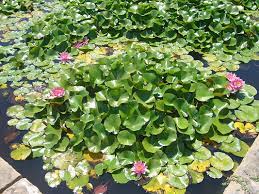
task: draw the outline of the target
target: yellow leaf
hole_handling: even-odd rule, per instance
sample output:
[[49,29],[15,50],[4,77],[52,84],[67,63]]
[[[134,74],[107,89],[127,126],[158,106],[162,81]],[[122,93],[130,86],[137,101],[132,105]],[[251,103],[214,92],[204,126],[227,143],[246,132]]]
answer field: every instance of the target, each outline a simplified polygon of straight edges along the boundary
[[19,95],[15,97],[15,101],[20,102],[20,101],[24,101],[25,98],[21,95]]
[[93,185],[91,183],[87,183],[86,186],[88,190],[93,190]]
[[6,89],[7,88],[7,84],[0,84],[0,89]]
[[208,160],[202,161],[196,160],[192,162],[189,166],[189,168],[195,171],[200,172],[205,172],[210,166],[210,161]]
[[218,60],[216,59],[218,58],[214,55],[212,54],[204,54],[204,57],[203,57],[206,61],[211,62]]
[[256,132],[256,128],[253,124],[249,123],[246,123],[245,126],[245,130],[251,132]]
[[74,135],[72,132],[69,132],[65,134],[67,135],[69,139],[71,139],[75,136]]
[[84,160],[85,159],[89,162],[95,163],[100,162],[104,160],[104,155],[101,153],[94,153],[87,151],[86,150],[83,156],[84,156]]
[[152,178],[147,184],[143,186],[144,189],[149,192],[156,192],[162,189],[162,187],[159,183],[157,179],[158,178]]
[[10,153],[12,159],[17,160],[25,160],[31,153],[31,149],[25,145],[23,144],[21,144],[17,146],[18,147],[14,149],[11,153],[11,155]]
[[89,172],[89,176],[93,178],[97,178],[96,171],[93,169],[92,168]]
[[235,122],[234,125],[235,128],[241,132],[239,133],[246,133],[245,127],[243,123],[241,122]]
[[125,45],[117,43],[118,44],[109,44],[109,46],[111,46],[114,50],[118,50],[119,51],[124,50]]
[[81,53],[83,54],[79,54],[76,58],[76,59],[84,62],[88,64],[90,64],[94,62],[94,61],[91,55],[87,53]]
[[180,190],[173,187],[168,184],[168,177],[161,173],[157,176],[153,178],[145,185],[143,187],[146,191],[151,192],[157,193],[170,194],[184,194],[185,192],[185,190]]
[[107,48],[105,47],[98,47],[100,48],[96,48],[94,53],[102,55],[106,55],[107,53]]

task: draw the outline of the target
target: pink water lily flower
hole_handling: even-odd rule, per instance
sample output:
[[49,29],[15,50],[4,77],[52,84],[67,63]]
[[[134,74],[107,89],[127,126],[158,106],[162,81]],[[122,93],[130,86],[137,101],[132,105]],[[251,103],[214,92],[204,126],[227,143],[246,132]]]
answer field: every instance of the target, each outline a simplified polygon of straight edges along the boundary
[[227,75],[226,76],[229,82],[227,86],[227,89],[231,92],[233,93],[238,91],[242,89],[245,83],[241,78],[232,73],[227,73]]
[[61,54],[60,52],[59,59],[62,63],[66,63],[72,60],[73,58],[71,56],[68,52],[62,52]]
[[133,173],[139,176],[141,176],[141,175],[146,173],[147,171],[147,167],[145,163],[141,161],[138,161],[134,163],[132,170]]
[[82,47],[88,44],[89,43],[89,39],[87,37],[82,40],[77,42],[72,46],[76,48],[77,48],[77,49]]
[[227,73],[226,76],[228,80],[229,82],[230,80],[230,82],[235,80],[237,77],[234,73]]
[[54,98],[60,98],[64,96],[65,96],[65,89],[61,87],[56,87],[52,89],[50,93],[51,93],[51,97]]

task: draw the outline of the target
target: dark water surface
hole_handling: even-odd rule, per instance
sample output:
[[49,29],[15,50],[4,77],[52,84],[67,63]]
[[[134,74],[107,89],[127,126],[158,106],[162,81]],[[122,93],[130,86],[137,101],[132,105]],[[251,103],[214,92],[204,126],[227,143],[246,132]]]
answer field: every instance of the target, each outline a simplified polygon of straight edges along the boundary
[[[6,115],[6,111],[8,107],[12,105],[12,104],[8,98],[3,96],[2,92],[7,90],[1,90],[0,99],[0,156],[4,159],[16,169],[22,176],[26,178],[40,189],[43,194],[72,194],[72,191],[67,188],[64,184],[56,188],[50,188],[45,181],[44,178],[46,172],[42,168],[43,163],[40,158],[31,160],[19,161],[15,161],[11,159],[9,155],[10,151],[9,146],[4,143],[4,137],[12,128],[7,126],[8,117]],[[218,180],[205,177],[205,179],[201,184],[194,185],[189,186],[187,190],[188,194],[222,194],[225,187],[223,183],[225,182],[226,178],[223,178]],[[252,61],[247,64],[241,65],[240,69],[237,73],[238,77],[239,76],[249,84],[253,85],[259,92],[259,61]],[[117,184],[112,181],[109,186],[108,194],[144,194],[146,193],[143,189],[132,182],[124,185]],[[94,186],[111,180],[109,174],[101,177],[97,180],[93,180],[92,182]],[[18,137],[16,141],[22,138],[23,134],[21,133]],[[257,94],[257,100],[259,96]]]

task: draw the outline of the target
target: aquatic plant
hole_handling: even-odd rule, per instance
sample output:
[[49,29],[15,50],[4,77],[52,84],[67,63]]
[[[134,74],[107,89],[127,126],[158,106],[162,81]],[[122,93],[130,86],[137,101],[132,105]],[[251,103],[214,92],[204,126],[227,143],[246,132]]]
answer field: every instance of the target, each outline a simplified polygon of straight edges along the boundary
[[8,0],[4,0],[0,2],[0,13],[7,15],[13,14],[14,13],[18,11],[31,11],[35,8],[34,7],[33,3],[39,3],[43,1],[41,0]]
[[132,168],[132,172],[137,175],[139,176],[143,175],[148,171],[147,167],[145,163],[141,161],[137,161],[135,162],[134,163]]
[[[80,0],[56,1],[55,6],[48,6],[47,13],[35,11],[25,15],[14,14],[10,16],[5,16],[19,10],[26,11],[32,10],[32,1],[17,1],[10,7],[10,0],[0,4],[1,33],[1,41],[11,46],[0,47],[0,62],[5,64],[0,67],[0,87],[10,83],[14,90],[15,100],[22,101],[25,105],[16,105],[9,108],[7,114],[10,118],[7,125],[14,126],[19,130],[28,130],[20,143],[12,146],[11,158],[18,160],[42,157],[44,162],[43,168],[47,171],[46,180],[51,187],[55,187],[64,181],[70,189],[77,193],[81,193],[83,186],[93,190],[88,178],[110,173],[117,183],[126,183],[131,180],[138,181],[147,191],[179,194],[184,193],[188,185],[202,182],[205,175],[217,179],[234,168],[234,162],[231,156],[243,157],[250,147],[238,137],[244,135],[256,137],[259,127],[259,102],[253,98],[257,93],[255,88],[247,84],[233,73],[227,73],[226,70],[234,71],[238,69],[240,61],[247,62],[253,58],[258,58],[258,22],[256,18],[258,11],[258,3],[250,0],[243,1],[233,0],[210,0],[204,1],[192,0],[140,1],[132,0],[124,1]],[[192,59],[190,51],[196,51],[202,54],[202,58],[208,62],[209,67],[205,67],[202,61]],[[100,192],[108,189],[105,184],[93,191]],[[22,5],[27,2],[29,6],[23,9]],[[28,17],[29,22],[23,19],[23,15]],[[43,5],[40,10],[46,10]]]
[[229,82],[227,86],[227,89],[232,92],[236,92],[240,90],[244,86],[245,82],[240,78],[235,75],[236,74],[231,73],[227,73],[227,78]]
[[[27,104],[23,107],[18,105],[9,108],[7,114],[11,117],[10,124],[21,130],[29,130],[23,138],[23,143],[12,152],[12,158],[17,159],[24,159],[28,157],[44,157],[44,169],[49,171],[46,175],[46,179],[50,186],[55,187],[62,181],[66,181],[69,188],[78,193],[84,186],[91,188],[88,181],[90,176],[110,173],[115,181],[119,183],[125,183],[131,180],[139,181],[143,176],[149,180],[144,187],[147,191],[153,192],[154,188],[152,185],[156,182],[158,177],[163,176],[162,186],[156,190],[170,190],[176,192],[183,192],[188,185],[202,182],[205,173],[212,178],[222,178],[224,171],[230,171],[234,166],[233,160],[225,153],[229,153],[243,158],[248,148],[247,144],[234,136],[235,128],[234,122],[248,122],[258,130],[259,110],[259,102],[253,98],[257,91],[252,87],[246,84],[241,89],[232,94],[226,87],[228,82],[226,73],[216,74],[203,67],[202,63],[182,54],[182,58],[175,58],[171,52],[140,44],[132,44],[123,54],[101,58],[93,64],[75,63],[60,71],[61,75],[58,81],[49,83],[49,88],[42,93],[43,97]],[[49,99],[44,97],[49,95],[51,88],[63,87],[67,94],[62,98]],[[142,161],[141,170],[135,169],[132,174],[132,168],[138,161]],[[135,173],[143,175],[137,177]],[[16,153],[21,153],[17,158]]]
[[72,59],[71,55],[67,52],[63,52],[59,54],[59,59],[62,63],[66,63],[71,61]]
[[[158,44],[172,42],[180,42],[184,45],[192,47],[195,50],[205,53],[214,53],[219,59],[226,60],[247,60],[247,57],[252,57],[258,50],[256,44],[258,41],[258,21],[244,12],[244,7],[240,5],[236,5],[229,1],[216,0],[200,1],[195,0],[193,1],[180,0],[176,1],[141,1],[141,3],[133,0],[129,1],[119,0],[121,1],[89,1],[87,0],[79,1],[74,0],[64,3],[66,10],[55,15],[51,13],[45,18],[36,22],[30,29],[31,33],[25,36],[31,51],[41,51],[41,57],[45,54],[51,54],[50,49],[63,51],[70,48],[70,43],[82,39],[87,35],[90,39],[94,39],[99,36],[103,35],[115,39],[119,37],[126,37],[130,39],[136,39],[154,44]],[[113,12],[108,11],[113,9]]]

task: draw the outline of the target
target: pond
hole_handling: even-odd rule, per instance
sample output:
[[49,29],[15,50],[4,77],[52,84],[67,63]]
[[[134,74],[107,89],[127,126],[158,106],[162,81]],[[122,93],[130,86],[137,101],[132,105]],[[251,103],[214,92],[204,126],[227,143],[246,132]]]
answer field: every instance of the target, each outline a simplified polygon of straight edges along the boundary
[[240,163],[259,132],[259,91],[258,24],[258,3],[251,0],[244,1],[225,0],[191,1],[185,0],[169,1],[142,0],[141,2],[134,0],[103,1],[99,0],[34,0],[8,0],[0,2],[0,147],[0,156],[45,194],[70,193],[100,194],[92,190],[103,184],[108,186],[108,194],[142,194],[146,193],[169,194],[198,194],[203,193],[222,194],[232,174]]
[[[10,144],[5,144],[4,139],[7,134],[14,129],[7,126],[8,117],[6,115],[6,111],[8,107],[12,105],[12,101],[10,97],[3,96],[3,89],[0,96],[1,109],[0,110],[0,124],[1,128],[0,133],[0,156],[6,160],[10,164],[20,173],[31,182],[39,188],[42,193],[47,194],[57,194],[62,190],[62,194],[71,194],[72,192],[66,187],[64,183],[56,188],[50,188],[46,182],[44,178],[46,172],[42,168],[43,163],[40,158],[31,160],[19,161],[15,161],[10,157],[10,153],[11,149],[9,148]],[[109,190],[108,190],[110,194],[122,194],[120,193],[129,194],[143,194],[148,193],[140,187],[135,183],[131,182],[127,184],[119,184],[115,183],[109,175],[105,175],[97,179],[93,179],[92,182],[94,186],[109,182]],[[195,185],[188,186],[187,193],[190,194],[210,193],[217,194],[222,194],[226,185],[226,180],[228,175],[227,175],[220,179],[211,179],[207,175],[205,179],[202,183]],[[259,89],[259,81],[258,77],[259,73],[259,61],[252,61],[247,64],[242,64],[239,71],[237,71],[237,75],[243,78],[248,83]],[[254,139],[243,139],[251,145]],[[16,140],[17,141],[22,138],[23,134],[21,133]],[[237,162],[241,162],[240,158],[236,158]],[[85,191],[85,193],[89,193],[89,191]],[[256,97],[258,100],[258,93]]]

